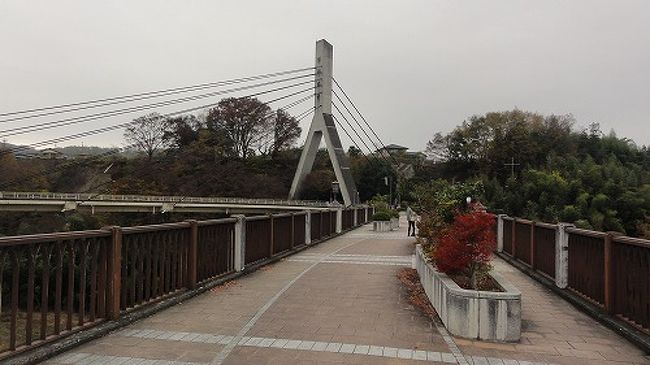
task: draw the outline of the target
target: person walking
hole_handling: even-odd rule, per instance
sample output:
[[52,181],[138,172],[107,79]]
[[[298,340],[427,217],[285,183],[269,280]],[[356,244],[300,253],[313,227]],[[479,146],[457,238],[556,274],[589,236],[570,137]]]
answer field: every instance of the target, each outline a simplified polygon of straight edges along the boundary
[[415,236],[415,230],[416,232],[415,223],[417,216],[417,215],[410,206],[411,205],[407,205],[406,214],[407,219],[408,223],[408,230],[407,235],[410,236]]

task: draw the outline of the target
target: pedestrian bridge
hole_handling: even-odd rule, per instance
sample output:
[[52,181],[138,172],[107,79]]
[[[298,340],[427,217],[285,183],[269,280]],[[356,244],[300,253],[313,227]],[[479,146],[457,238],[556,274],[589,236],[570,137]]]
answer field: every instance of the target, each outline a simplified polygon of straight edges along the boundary
[[153,195],[120,195],[89,193],[18,192],[0,192],[0,211],[23,211],[56,212],[79,210],[92,213],[113,212],[147,212],[155,214],[174,211],[184,213],[224,213],[228,214],[282,211],[300,211],[306,209],[325,210],[341,206],[340,204],[321,201],[224,197],[159,196]]
[[[55,365],[72,364],[379,364],[606,364],[617,365],[650,364],[650,360],[637,348],[508,263],[495,257],[494,268],[523,292],[522,340],[518,343],[489,343],[451,337],[437,318],[423,307],[416,287],[409,278],[415,239],[406,236],[404,224],[399,231],[377,233],[367,224],[367,208],[304,213],[181,223],[94,231],[21,237],[9,246],[9,238],[0,238],[0,247],[20,272],[27,272],[27,285],[12,287],[11,314],[20,313],[10,324],[12,353],[3,353],[5,362],[15,364],[50,357],[46,363]],[[18,303],[27,298],[26,311]],[[54,304],[39,307],[36,302]]]

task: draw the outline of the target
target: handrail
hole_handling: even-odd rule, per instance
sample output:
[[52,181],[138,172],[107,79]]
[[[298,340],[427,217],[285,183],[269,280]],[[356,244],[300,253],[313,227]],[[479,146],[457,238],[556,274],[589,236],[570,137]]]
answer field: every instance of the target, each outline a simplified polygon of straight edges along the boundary
[[323,207],[332,207],[331,203],[323,201],[303,200],[292,200],[253,198],[225,197],[195,197],[173,196],[139,195],[120,194],[122,195],[106,194],[80,193],[63,193],[41,192],[0,192],[0,198],[5,199],[21,199],[34,200],[38,199],[47,200],[63,200],[86,201],[133,201],[156,202],[166,202],[173,203],[180,202],[203,203],[227,203],[248,204],[289,205]]
[[82,238],[94,238],[111,236],[111,231],[104,229],[97,230],[91,230],[77,231],[61,232],[37,234],[10,236],[0,237],[0,247],[6,247],[16,245],[24,245],[34,243],[48,242],[62,240],[68,240]]
[[190,226],[190,223],[186,221],[180,222],[157,224],[147,225],[127,227],[122,228],[123,235],[124,234],[137,233],[141,233],[154,231],[161,230],[167,230],[187,228]]
[[623,236],[615,235],[612,239],[613,242],[621,243],[626,244],[633,245],[645,248],[649,248],[650,250],[650,240],[638,238],[631,237],[627,236]]
[[568,233],[582,235],[594,238],[602,238],[607,236],[607,233],[603,232],[584,229],[573,227],[567,227],[566,230]]
[[539,227],[551,229],[557,229],[558,226],[555,224],[548,223],[544,222],[539,222],[535,221],[536,228],[537,227]]
[[[621,243],[634,245],[646,248],[650,248],[650,240],[641,238],[626,236],[619,234],[613,236],[612,240]],[[608,232],[596,231],[570,226],[566,228],[566,232],[573,234],[586,236],[594,238],[604,238],[609,234]],[[558,229],[558,224],[555,224],[543,222],[533,221],[521,218],[506,216],[502,216],[502,219],[509,221],[515,221],[519,223],[532,224],[530,223],[534,222],[537,227],[553,229]]]

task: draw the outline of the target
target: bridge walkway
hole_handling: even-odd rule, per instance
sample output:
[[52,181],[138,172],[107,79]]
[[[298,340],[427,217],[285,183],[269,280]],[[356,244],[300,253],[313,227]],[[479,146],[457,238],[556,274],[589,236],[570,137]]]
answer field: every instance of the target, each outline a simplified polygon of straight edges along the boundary
[[91,342],[46,362],[50,364],[161,364],[441,364],[450,363],[473,364],[515,364],[546,363],[569,364],[650,364],[640,351],[502,261],[495,261],[496,269],[504,273],[524,294],[524,324],[522,342],[517,344],[499,344],[478,342],[449,337],[445,330],[414,307],[409,300],[409,294],[397,277],[399,271],[410,267],[414,244],[404,231],[376,234],[366,226],[323,243],[145,319],[103,338]]

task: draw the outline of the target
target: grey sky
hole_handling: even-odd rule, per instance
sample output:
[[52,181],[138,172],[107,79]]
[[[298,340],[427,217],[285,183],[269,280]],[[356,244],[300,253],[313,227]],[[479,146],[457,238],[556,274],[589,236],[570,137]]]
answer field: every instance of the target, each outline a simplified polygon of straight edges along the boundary
[[[470,115],[515,108],[546,113],[572,113],[581,125],[598,121],[606,132],[611,128],[641,144],[650,144],[650,1],[504,1],[245,1],[50,1],[0,0],[0,112],[219,80],[312,65],[315,40],[326,37],[334,46],[334,72],[385,141],[420,149],[436,131],[447,132]],[[112,119],[9,138],[8,142],[29,143],[128,120]],[[121,145],[121,132],[84,140],[84,144]],[[0,124],[0,130],[25,124]]]

